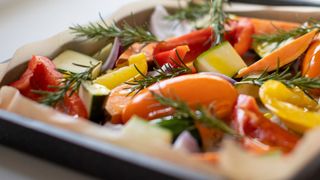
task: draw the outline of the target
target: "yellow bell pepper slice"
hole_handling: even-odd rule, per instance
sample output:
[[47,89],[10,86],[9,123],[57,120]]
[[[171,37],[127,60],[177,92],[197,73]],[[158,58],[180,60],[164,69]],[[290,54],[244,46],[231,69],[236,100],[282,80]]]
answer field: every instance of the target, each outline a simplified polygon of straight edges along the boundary
[[310,129],[316,126],[320,126],[320,113],[316,112],[318,108],[317,103],[305,94],[302,90],[298,88],[294,88],[290,89],[280,82],[273,80],[269,80],[262,85],[259,91],[260,98],[266,107],[275,114],[280,117],[283,122],[290,128],[295,131],[302,133],[309,129]]
[[133,65],[137,65],[136,66],[139,70],[141,72],[145,75],[147,74],[148,69],[147,62],[147,58],[145,54],[144,53],[140,53],[135,55],[130,56],[128,60],[129,64],[129,66]]
[[109,89],[112,89],[116,87],[125,82],[137,77],[141,76],[137,69],[140,69],[138,70],[146,76],[148,68],[146,55],[143,53],[139,53],[141,54],[132,55],[129,59],[129,65],[110,72],[97,78],[94,82],[103,85]]

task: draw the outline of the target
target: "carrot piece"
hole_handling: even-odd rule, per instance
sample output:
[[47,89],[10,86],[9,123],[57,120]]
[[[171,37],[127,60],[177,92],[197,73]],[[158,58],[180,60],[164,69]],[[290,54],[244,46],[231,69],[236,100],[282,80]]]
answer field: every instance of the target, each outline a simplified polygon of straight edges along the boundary
[[303,52],[305,52],[315,36],[318,30],[314,30],[294,40],[290,43],[276,50],[270,54],[256,62],[248,67],[241,69],[238,73],[237,77],[239,78],[248,75],[252,73],[260,73],[266,70],[269,72],[275,70],[278,66],[279,65],[281,67],[293,61],[299,57]]
[[311,78],[319,77],[320,75],[320,41],[319,39],[312,42],[312,43],[309,47],[304,58],[302,62],[302,75]]
[[279,21],[263,19],[255,18],[250,18],[251,23],[252,22],[255,32],[253,33],[257,35],[262,34],[273,34],[277,32],[279,30],[289,31],[298,27],[301,24],[291,22]]
[[122,121],[121,114],[123,109],[128,103],[132,97],[133,96],[131,96],[127,94],[131,91],[126,88],[130,88],[130,86],[126,84],[123,84],[113,89],[110,94],[108,98],[108,100],[105,106],[105,108],[107,111],[111,116],[111,122],[115,124],[119,124],[123,122]]
[[133,55],[138,54],[142,52],[145,53],[148,62],[151,61],[153,61],[153,53],[154,49],[157,44],[157,43],[144,44],[138,43],[133,43],[128,49],[122,53],[116,63],[116,67],[117,67],[122,64],[126,62],[128,62],[127,61],[131,55]]

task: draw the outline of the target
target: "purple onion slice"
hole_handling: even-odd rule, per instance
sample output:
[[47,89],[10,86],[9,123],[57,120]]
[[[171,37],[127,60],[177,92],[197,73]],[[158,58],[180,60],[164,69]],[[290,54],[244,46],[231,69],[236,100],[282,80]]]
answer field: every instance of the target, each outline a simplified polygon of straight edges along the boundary
[[103,64],[101,70],[103,72],[105,71],[113,68],[115,64],[117,59],[118,59],[120,51],[121,43],[119,39],[120,38],[115,38],[114,41],[113,46],[111,50],[110,54],[106,60]]
[[200,152],[200,148],[195,138],[187,131],[183,131],[178,137],[175,142],[174,141],[173,148],[176,149],[186,151],[191,153],[196,152]]

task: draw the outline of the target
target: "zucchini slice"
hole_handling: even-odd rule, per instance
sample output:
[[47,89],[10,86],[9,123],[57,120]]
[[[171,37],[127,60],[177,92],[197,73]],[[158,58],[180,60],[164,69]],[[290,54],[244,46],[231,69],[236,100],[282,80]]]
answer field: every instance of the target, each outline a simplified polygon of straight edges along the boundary
[[[96,78],[100,73],[101,66],[101,62],[91,57],[74,51],[68,50],[66,50],[55,58],[53,59],[53,63],[55,64],[57,69],[60,69],[68,71],[75,73],[81,73],[87,70],[87,68],[85,67],[81,67],[83,66],[87,66],[91,67],[97,65],[97,67],[93,70],[92,75],[93,78]],[[81,66],[75,64],[83,65]]]
[[105,115],[104,105],[110,92],[110,90],[105,87],[105,86],[94,83],[90,81],[83,81],[79,90],[79,95],[85,106],[87,110],[89,117],[89,119],[95,122],[100,123],[104,121],[104,119],[100,119]]
[[219,45],[212,48],[203,53],[194,61],[194,65],[198,72],[217,72],[223,74],[227,76],[232,77],[241,69],[247,66],[246,65],[245,63],[232,46],[231,46],[229,42],[224,42]]

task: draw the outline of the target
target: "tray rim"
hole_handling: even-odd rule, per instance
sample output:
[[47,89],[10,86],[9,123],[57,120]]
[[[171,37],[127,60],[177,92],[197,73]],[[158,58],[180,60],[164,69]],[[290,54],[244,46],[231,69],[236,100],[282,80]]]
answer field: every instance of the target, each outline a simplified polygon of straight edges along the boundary
[[138,152],[106,142],[78,133],[70,131],[57,127],[51,125],[40,121],[29,118],[24,117],[20,115],[13,113],[0,109],[0,120],[8,122],[13,124],[19,126],[59,139],[68,143],[83,147],[96,152],[99,153],[117,158],[117,159],[143,167],[163,174],[168,175],[174,178],[181,178],[204,179],[214,179],[219,176],[213,177],[215,176],[211,175],[210,176],[188,169],[172,163],[168,161],[160,159]]
[[[0,119],[5,117],[8,119],[5,119],[5,120],[15,124],[30,128],[46,134],[61,138],[60,136],[67,137],[67,140],[77,140],[75,141],[71,141],[68,143],[72,143],[76,142],[85,147],[93,147],[93,145],[97,145],[96,147],[102,148],[101,150],[107,147],[103,147],[100,145],[109,145],[113,146],[111,151],[113,150],[122,149],[118,151],[129,153],[127,151],[136,155],[136,154],[140,154],[140,155],[136,157],[143,157],[141,161],[147,162],[151,160],[146,158],[144,154],[132,151],[129,149],[122,148],[118,146],[109,143],[101,142],[94,142],[96,141],[100,141],[93,138],[91,138],[87,136],[82,136],[82,138],[87,137],[84,139],[88,138],[93,143],[85,143],[81,142],[81,138],[80,140],[74,137],[72,137],[76,134],[78,135],[78,136],[82,134],[79,134],[70,131],[64,132],[62,131],[66,131],[66,130],[52,126],[43,122],[24,117],[4,110],[0,109]],[[130,3],[118,9],[114,14],[110,16],[107,20],[114,19],[119,20],[126,16],[123,15],[119,15],[118,13],[127,9],[128,9],[128,7],[132,8],[131,5],[135,3]],[[58,33],[58,34],[40,41],[36,41],[39,43],[51,38],[55,38],[61,34],[66,33],[68,33],[68,31],[64,31],[60,33]],[[163,160],[158,160],[161,161],[156,163],[164,163],[162,168],[166,169],[165,166],[166,166],[171,162]],[[140,158],[132,158],[134,159],[129,158],[129,160],[136,163],[137,162],[141,163],[139,159]],[[41,128],[46,126],[50,126],[48,127],[55,129],[49,132],[44,131],[49,129],[44,129]],[[146,11],[146,7],[150,8],[154,7],[154,4],[151,3],[146,5],[147,6],[143,6]],[[185,170],[185,168],[182,168],[182,171],[184,171],[191,176],[185,176],[188,177],[193,176],[192,172],[186,171]],[[30,123],[26,123],[22,121],[22,119],[35,121],[35,122]],[[13,58],[10,58],[0,63],[1,64],[9,61]],[[159,2],[162,0],[154,0],[150,2]],[[201,175],[202,176],[194,176],[197,177],[204,177],[204,179],[208,179],[205,177]],[[288,7],[281,7],[278,9],[282,9],[282,8],[286,9]],[[312,163],[307,163],[305,167],[308,167],[306,166]],[[139,9],[138,10],[140,12],[143,8]],[[320,158],[320,153],[319,151],[319,156],[316,156]],[[22,47],[28,46],[28,44],[23,46]],[[19,51],[20,48],[19,48],[15,54]],[[166,172],[171,172],[170,170],[168,171],[163,171]],[[152,4],[152,6],[151,7],[147,7],[150,6],[150,4]],[[304,169],[301,171],[306,171],[304,167]],[[172,4],[167,5],[170,7],[171,5]],[[296,174],[300,174],[300,170],[299,172]],[[183,172],[181,175],[185,175]],[[177,176],[180,177],[185,177],[183,176]],[[153,168],[154,168],[152,164],[151,166]],[[146,2],[144,1],[139,1],[142,2]],[[161,171],[163,170],[160,167]],[[150,166],[146,166],[149,167],[150,169]],[[155,167],[157,166],[156,164]]]

